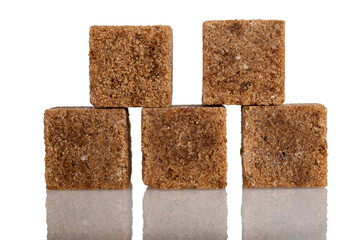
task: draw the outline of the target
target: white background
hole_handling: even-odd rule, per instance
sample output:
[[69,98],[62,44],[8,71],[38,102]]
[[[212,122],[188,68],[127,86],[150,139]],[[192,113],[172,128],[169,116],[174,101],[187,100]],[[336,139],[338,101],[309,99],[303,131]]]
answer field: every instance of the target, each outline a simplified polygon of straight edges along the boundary
[[[358,234],[360,210],[359,179],[360,159],[358,150],[360,141],[359,92],[360,37],[359,32],[359,8],[354,1],[203,1],[192,1],[168,1],[78,1],[0,1],[0,99],[1,106],[0,127],[1,153],[0,176],[1,192],[0,217],[1,221],[0,239],[46,239],[47,230],[45,200],[43,122],[43,113],[46,108],[58,106],[89,106],[88,53],[88,33],[90,25],[148,25],[157,24],[170,25],[173,29],[174,39],[173,104],[200,104],[202,91],[202,22],[206,20],[245,19],[286,19],[286,103],[302,103],[315,102],[324,104],[328,109],[328,167],[327,219],[327,239],[360,239]],[[242,189],[240,147],[240,106],[231,106],[227,108],[228,154],[228,174],[227,201],[228,213],[228,239],[242,239],[241,214]],[[133,173],[132,177],[133,219],[133,239],[142,239],[142,203],[146,186],[141,182],[140,108],[130,109],[132,129]]]

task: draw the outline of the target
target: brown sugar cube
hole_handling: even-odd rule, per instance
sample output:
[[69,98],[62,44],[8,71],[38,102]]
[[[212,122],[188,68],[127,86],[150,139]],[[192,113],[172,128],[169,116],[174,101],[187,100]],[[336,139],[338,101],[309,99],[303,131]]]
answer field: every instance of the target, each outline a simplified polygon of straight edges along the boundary
[[46,150],[45,163],[46,167],[45,174],[47,189],[65,190],[78,189],[123,189],[128,188],[130,180],[131,172],[130,131],[130,126],[127,109],[98,109],[90,107],[59,107],[46,110],[44,117],[44,134]]
[[68,190],[61,191],[51,190],[47,190],[46,205],[47,240],[68,240],[81,239],[94,240],[98,239],[115,240],[132,240],[132,193],[130,188],[121,191],[107,190],[91,190],[93,191],[81,190],[76,191]]
[[323,187],[327,186],[327,142],[326,138],[327,130],[327,110],[322,104],[290,104],[289,105],[271,106],[242,106],[242,148],[241,152],[243,169],[243,187],[254,188],[279,187]]
[[178,239],[197,240],[227,240],[227,216],[228,214],[226,189],[208,190],[198,190],[194,189],[176,190],[163,190],[148,188],[144,194],[143,205],[143,220],[144,218],[143,237],[144,240]]
[[203,23],[203,93],[202,100],[204,105],[215,105],[219,104],[234,105],[278,105],[284,102],[285,98],[284,86],[285,74],[285,22],[280,20],[229,20],[225,21],[207,21]]
[[155,188],[166,189],[179,189],[184,188],[207,189],[217,189],[226,187],[226,173],[227,169],[226,152],[226,111],[225,107],[219,106],[215,107],[193,106],[174,106],[170,108],[146,108],[142,109],[142,126],[143,182],[147,185]]
[[170,26],[92,26],[90,29],[90,51],[89,55],[90,61],[90,102],[97,107],[167,107],[171,105],[172,85],[172,30]]

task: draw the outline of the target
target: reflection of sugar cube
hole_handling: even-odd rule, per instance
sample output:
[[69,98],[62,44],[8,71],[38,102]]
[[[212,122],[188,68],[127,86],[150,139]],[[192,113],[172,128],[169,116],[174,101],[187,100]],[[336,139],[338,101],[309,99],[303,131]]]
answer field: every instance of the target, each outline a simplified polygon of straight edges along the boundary
[[48,190],[46,204],[48,232],[47,240],[58,239],[89,239],[130,240],[132,237],[132,193],[130,189],[120,191],[108,190],[99,190],[85,191],[81,190],[75,191],[56,191]]
[[243,189],[242,216],[242,234],[243,240],[256,240],[260,239],[275,240],[290,239],[295,240],[326,239],[327,223],[327,190],[324,188],[310,188],[302,189]]
[[143,203],[143,214],[144,220],[143,239],[147,240],[160,239],[196,239],[219,240],[227,239],[227,205],[226,190],[160,190],[149,188],[145,192]]

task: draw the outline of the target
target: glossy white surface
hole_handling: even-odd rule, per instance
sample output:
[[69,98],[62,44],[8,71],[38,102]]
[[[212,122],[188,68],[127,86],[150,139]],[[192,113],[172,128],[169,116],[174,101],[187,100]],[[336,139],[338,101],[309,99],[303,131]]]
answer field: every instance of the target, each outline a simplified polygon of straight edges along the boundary
[[242,214],[242,237],[244,240],[257,239],[272,239],[280,240],[291,239],[295,240],[318,239],[326,239],[327,225],[327,190],[324,188],[311,188],[309,189],[243,189]]
[[[279,240],[286,239],[326,239],[327,225],[327,190],[323,188],[314,188],[310,189],[242,189],[243,200],[241,208],[242,222],[242,239],[246,240],[257,239],[275,239]],[[47,191],[46,206],[47,239],[118,239],[125,240],[132,239],[133,220],[132,211],[132,189],[121,191]],[[227,197],[226,190],[160,190],[147,188],[143,200],[143,239],[228,239],[227,219],[228,215]]]
[[101,190],[89,191],[56,191],[48,190],[46,200],[46,212],[47,234],[47,239],[125,239],[132,239],[132,194],[131,189],[120,191]]
[[[89,106],[88,51],[88,33],[90,25],[108,25],[167,24],[172,26],[174,37],[173,104],[200,104],[202,87],[202,22],[206,20],[227,19],[286,19],[286,103],[301,103],[314,102],[323,103],[328,109],[328,158],[329,168],[327,194],[325,190],[311,191],[307,195],[305,190],[274,191],[270,190],[248,193],[242,189],[240,147],[240,106],[227,106],[228,185],[226,189],[226,200],[209,202],[209,209],[218,208],[223,211],[204,211],[204,215],[184,216],[202,224],[197,231],[214,233],[214,228],[208,229],[202,217],[220,213],[219,219],[210,219],[210,225],[224,218],[223,212],[227,206],[227,235],[229,240],[259,237],[266,233],[266,237],[296,239],[295,233],[306,239],[324,239],[324,231],[328,240],[358,239],[360,210],[359,177],[360,161],[359,156],[360,116],[359,111],[360,95],[359,60],[360,52],[359,11],[356,1],[316,1],[306,0],[298,2],[283,0],[268,1],[264,0],[250,1],[233,0],[181,1],[71,1],[29,1],[21,0],[17,1],[0,1],[0,189],[0,239],[46,239],[47,235],[67,230],[69,234],[82,235],[89,239],[98,239],[107,232],[107,236],[126,237],[130,226],[133,240],[143,239],[143,231],[156,218],[143,218],[152,212],[145,211],[144,197],[155,202],[163,193],[150,195],[141,179],[141,159],[140,108],[130,109],[133,160],[132,191],[116,192],[50,193],[45,190],[44,170],[43,113],[46,108],[58,106]],[[165,235],[171,225],[179,226],[171,230],[175,235],[177,230],[186,228],[186,222],[177,222],[170,219],[158,227],[157,234]],[[178,215],[166,208],[156,216],[160,222]],[[202,210],[202,205],[184,203],[179,209],[193,207]],[[183,197],[196,200],[202,197],[194,193]],[[130,194],[132,201],[132,212],[128,211]],[[224,224],[217,232],[224,234]],[[78,196],[78,200],[72,201],[72,195]],[[132,224],[126,221],[132,214]],[[176,194],[163,200],[176,198]],[[324,211],[327,202],[327,215]]]

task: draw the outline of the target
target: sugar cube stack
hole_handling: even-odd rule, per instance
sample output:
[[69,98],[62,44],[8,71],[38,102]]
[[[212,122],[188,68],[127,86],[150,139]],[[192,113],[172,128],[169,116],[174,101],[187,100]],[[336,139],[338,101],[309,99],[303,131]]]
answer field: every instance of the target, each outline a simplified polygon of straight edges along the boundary
[[91,26],[89,36],[89,50],[90,102],[95,107],[61,107],[46,110],[44,118],[46,155],[45,160],[45,178],[48,189],[124,189],[130,186],[131,166],[129,107],[142,107],[142,175],[144,184],[157,189],[221,189],[227,186],[226,110],[223,105],[242,105],[242,143],[241,152],[243,171],[243,186],[247,188],[292,187],[323,187],[327,185],[327,144],[326,107],[320,104],[282,104],[285,100],[285,22],[281,20],[226,20],[222,21],[207,21],[203,23],[203,78],[202,105],[172,105],[172,80],[173,36],[171,27],[162,25],[146,26]]

